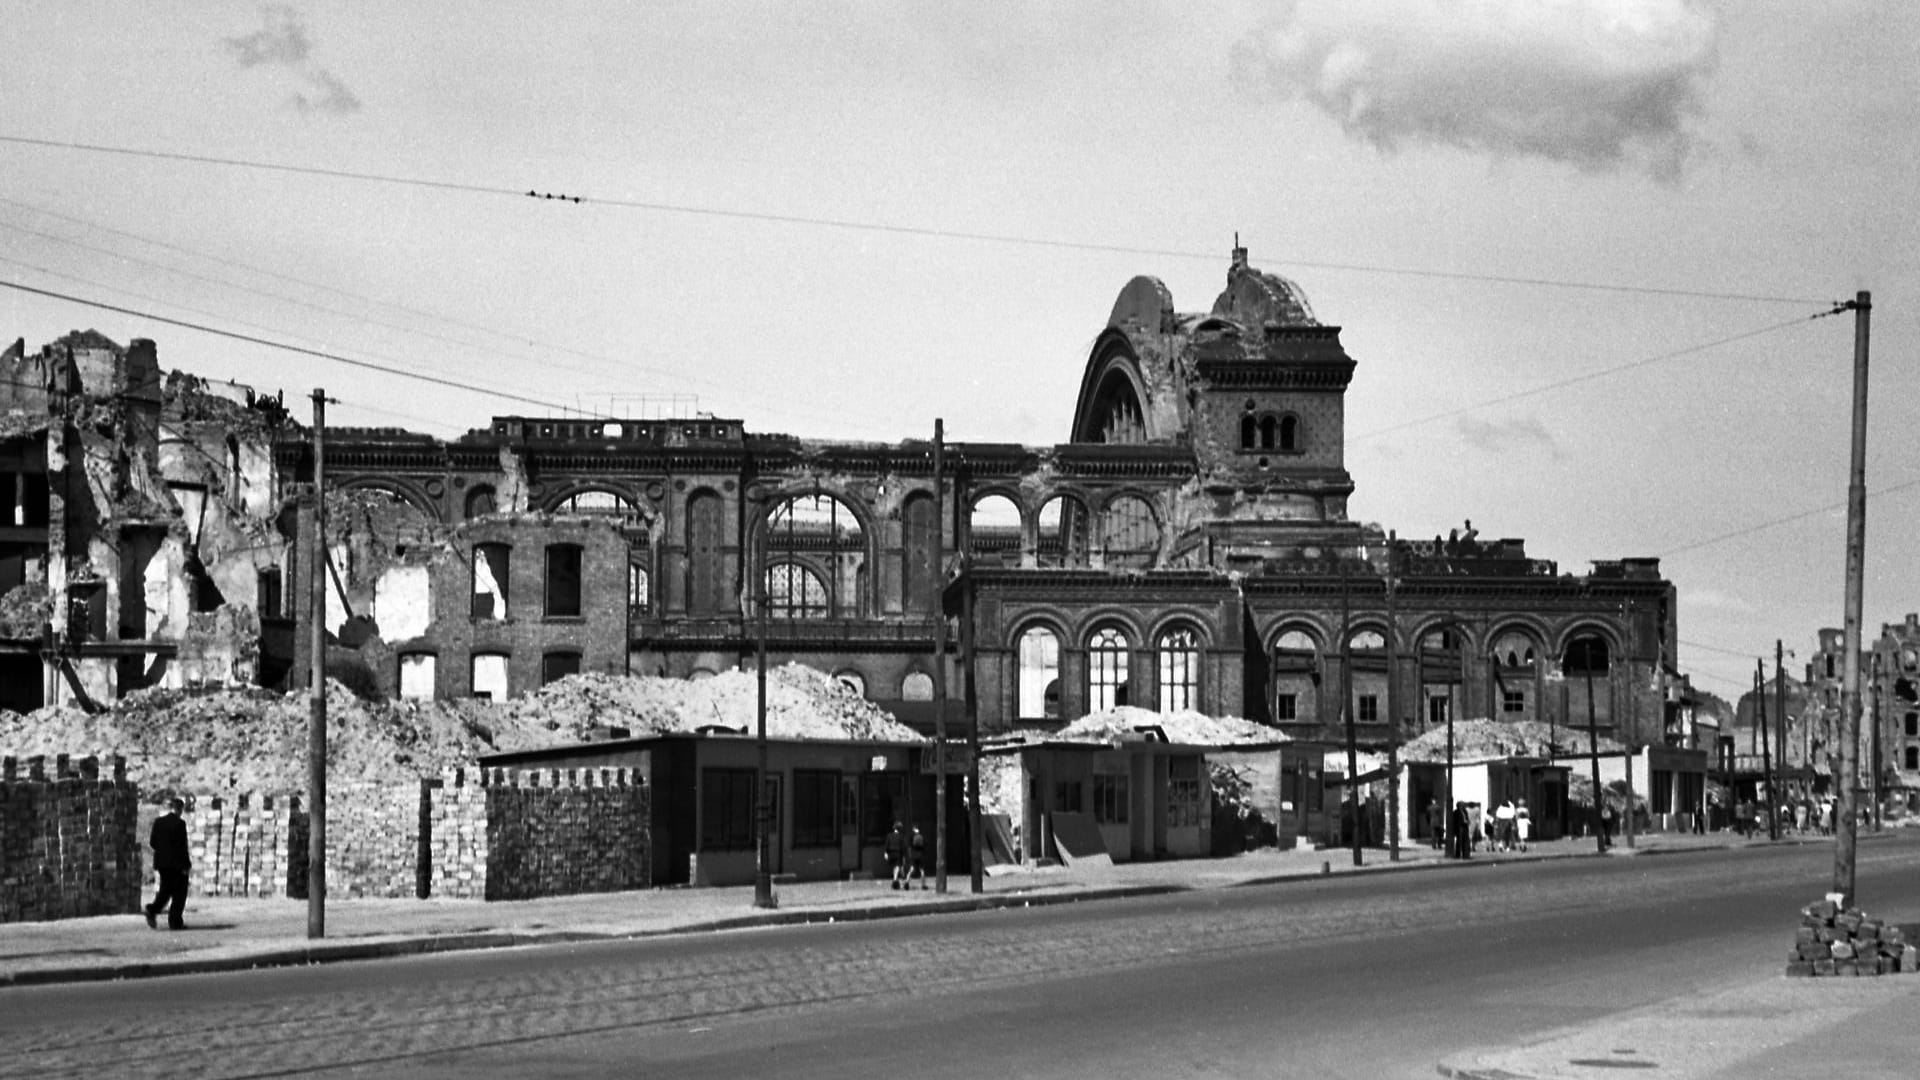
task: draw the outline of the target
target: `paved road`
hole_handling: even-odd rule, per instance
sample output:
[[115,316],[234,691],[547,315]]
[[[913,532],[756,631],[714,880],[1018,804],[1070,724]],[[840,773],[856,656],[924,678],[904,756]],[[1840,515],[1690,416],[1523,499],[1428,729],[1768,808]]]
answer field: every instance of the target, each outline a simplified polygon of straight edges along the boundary
[[[423,958],[342,966],[0,991],[0,1076],[583,1076],[958,1076],[1431,1076],[1441,1058],[1655,1002],[1778,974],[1799,906],[1823,892],[1832,857],[1824,848],[1768,848],[1631,859],[1519,864],[1473,871],[1349,878],[1033,910]],[[1899,921],[1920,921],[1920,849],[1906,843],[1861,848],[1860,887],[1872,912]]]

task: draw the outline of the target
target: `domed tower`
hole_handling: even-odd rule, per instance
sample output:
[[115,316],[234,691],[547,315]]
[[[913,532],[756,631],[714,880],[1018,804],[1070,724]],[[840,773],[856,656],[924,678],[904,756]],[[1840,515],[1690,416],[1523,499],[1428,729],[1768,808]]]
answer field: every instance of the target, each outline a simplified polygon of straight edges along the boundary
[[1156,278],[1137,277],[1123,289],[1088,361],[1076,412],[1073,442],[1175,443],[1192,449],[1197,474],[1180,502],[1188,536],[1179,547],[1192,551],[1204,540],[1210,562],[1324,553],[1315,549],[1357,543],[1360,531],[1346,520],[1347,500],[1355,486],[1344,466],[1344,396],[1356,365],[1340,345],[1339,328],[1320,324],[1298,284],[1249,266],[1245,247],[1234,247],[1226,285],[1207,314],[1175,314],[1169,291]]

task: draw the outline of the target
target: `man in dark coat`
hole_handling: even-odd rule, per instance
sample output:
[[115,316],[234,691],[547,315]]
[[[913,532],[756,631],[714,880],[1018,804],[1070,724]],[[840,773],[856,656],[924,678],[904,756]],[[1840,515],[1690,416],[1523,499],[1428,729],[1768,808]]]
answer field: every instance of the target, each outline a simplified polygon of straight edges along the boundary
[[150,835],[153,863],[159,882],[157,895],[153,901],[143,909],[148,926],[157,928],[156,917],[163,908],[167,910],[169,928],[175,930],[184,929],[183,915],[187,892],[190,863],[187,828],[180,815],[185,806],[183,799],[175,798],[170,801],[169,811],[155,820]]
[[902,821],[895,820],[891,831],[885,839],[884,854],[889,868],[892,888],[897,890],[903,888],[908,874],[907,858],[908,854],[908,840]]

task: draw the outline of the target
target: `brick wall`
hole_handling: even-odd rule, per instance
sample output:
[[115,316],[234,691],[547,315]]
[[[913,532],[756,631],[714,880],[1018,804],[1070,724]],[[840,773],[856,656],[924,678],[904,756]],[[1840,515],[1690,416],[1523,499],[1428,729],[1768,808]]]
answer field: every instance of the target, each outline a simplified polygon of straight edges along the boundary
[[97,758],[88,757],[75,762],[60,754],[50,774],[44,757],[28,758],[25,778],[21,778],[18,760],[8,756],[0,766],[0,922],[35,921],[134,912],[140,903],[141,863],[136,836],[137,787],[126,779],[124,759],[113,757],[108,777],[102,778]]
[[485,774],[486,839],[484,897],[490,901],[644,888],[651,884],[649,794],[638,769],[623,768],[497,771]]
[[[345,784],[329,790],[327,886],[330,898],[437,896],[445,898],[497,900],[645,888],[651,885],[649,792],[638,769],[458,770],[412,784]],[[101,779],[94,758],[71,767],[63,755],[49,772],[43,758],[29,759],[24,780],[14,758],[7,758],[0,786],[0,922],[134,913],[151,876],[146,839],[159,809],[139,806],[137,788],[125,779],[124,761],[115,758],[111,779]],[[306,897],[309,816],[298,794],[186,796],[192,895],[212,897]]]

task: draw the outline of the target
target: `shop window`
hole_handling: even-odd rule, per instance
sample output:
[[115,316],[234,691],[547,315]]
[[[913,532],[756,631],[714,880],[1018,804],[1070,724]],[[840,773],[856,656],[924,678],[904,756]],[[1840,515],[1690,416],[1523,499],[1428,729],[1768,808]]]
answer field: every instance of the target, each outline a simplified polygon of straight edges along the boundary
[[700,848],[706,851],[750,850],[755,849],[755,770],[744,768],[705,768],[700,772]]
[[1129,822],[1129,777],[1123,774],[1096,774],[1093,778],[1093,814],[1097,823],[1119,825]]
[[507,544],[488,543],[476,545],[473,552],[471,602],[472,618],[486,620],[505,620],[508,616],[508,592],[511,548]]
[[794,825],[793,842],[795,847],[832,847],[839,843],[841,812],[839,804],[842,775],[837,771],[796,769],[793,774],[793,815]]
[[911,818],[906,775],[896,773],[865,773],[860,776],[860,796],[861,834],[864,843],[871,846],[882,844],[896,821],[907,823]]
[[1053,801],[1050,809],[1058,812],[1079,813],[1084,811],[1083,786],[1079,781],[1056,781],[1053,790]]
[[582,547],[575,544],[554,544],[547,547],[546,554],[546,616],[552,618],[577,618],[582,613]]

